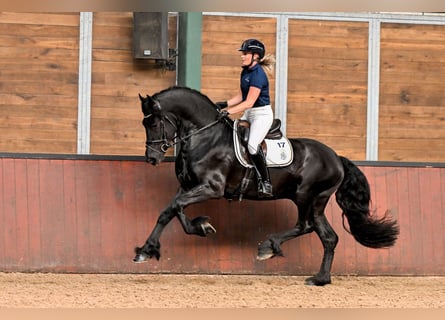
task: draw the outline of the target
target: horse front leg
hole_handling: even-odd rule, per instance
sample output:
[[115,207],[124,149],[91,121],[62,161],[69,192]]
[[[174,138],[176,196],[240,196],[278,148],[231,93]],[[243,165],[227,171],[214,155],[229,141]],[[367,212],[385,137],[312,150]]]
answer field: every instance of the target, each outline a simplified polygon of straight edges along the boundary
[[176,216],[179,220],[184,230],[188,234],[195,234],[201,236],[206,236],[207,234],[216,232],[215,228],[208,222],[209,218],[206,216],[198,217],[190,221],[187,216],[183,213],[183,209],[188,205],[209,199],[221,197],[222,188],[218,188],[219,192],[215,192],[215,188],[213,188],[208,184],[204,184],[187,191],[180,189],[172,203],[161,213],[153,230],[143,246],[134,248],[136,254],[133,261],[137,263],[142,263],[154,257],[158,260],[160,259],[160,237],[167,224]]
[[[175,201],[183,208],[191,204],[196,203],[213,198],[218,198],[222,196],[221,188],[214,189],[210,184],[202,184],[188,191],[179,192],[177,196]],[[199,216],[191,220],[184,214],[183,210],[177,211],[177,216],[182,226],[185,233],[191,235],[196,235],[204,237],[211,233],[216,233],[216,229],[209,223],[210,217],[206,216]],[[219,192],[215,192],[215,190],[220,190]]]
[[171,205],[163,211],[161,213],[152,232],[142,247],[136,247],[135,250],[136,255],[133,260],[134,262],[139,263],[144,262],[154,257],[158,260],[160,259],[160,242],[159,240],[162,232],[168,223],[176,216],[179,209],[175,206]]

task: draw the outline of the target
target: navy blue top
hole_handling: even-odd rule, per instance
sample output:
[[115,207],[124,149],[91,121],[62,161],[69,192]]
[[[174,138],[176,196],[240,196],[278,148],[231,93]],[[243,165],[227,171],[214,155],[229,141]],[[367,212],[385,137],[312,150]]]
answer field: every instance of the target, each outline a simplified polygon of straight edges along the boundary
[[261,106],[270,105],[269,86],[269,82],[266,74],[262,67],[258,64],[257,64],[251,68],[243,68],[240,78],[240,85],[242,96],[243,101],[246,100],[250,85],[260,89],[260,94],[258,98],[254,103],[253,107],[257,107]]

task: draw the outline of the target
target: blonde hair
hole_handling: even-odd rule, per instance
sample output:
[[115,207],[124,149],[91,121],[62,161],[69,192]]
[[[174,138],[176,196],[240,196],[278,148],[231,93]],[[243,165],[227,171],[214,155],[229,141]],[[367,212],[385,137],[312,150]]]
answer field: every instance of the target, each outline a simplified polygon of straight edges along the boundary
[[274,71],[275,64],[276,60],[274,55],[269,53],[270,54],[266,54],[260,61],[259,59],[259,63],[268,75],[273,75]]

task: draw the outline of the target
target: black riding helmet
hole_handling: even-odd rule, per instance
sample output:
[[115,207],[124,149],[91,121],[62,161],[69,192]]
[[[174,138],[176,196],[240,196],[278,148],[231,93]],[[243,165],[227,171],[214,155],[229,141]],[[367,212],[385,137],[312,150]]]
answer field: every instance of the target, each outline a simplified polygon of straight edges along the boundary
[[256,39],[246,39],[242,44],[238,51],[249,52],[256,53],[259,55],[259,59],[263,58],[265,54],[265,48],[264,44],[260,41]]

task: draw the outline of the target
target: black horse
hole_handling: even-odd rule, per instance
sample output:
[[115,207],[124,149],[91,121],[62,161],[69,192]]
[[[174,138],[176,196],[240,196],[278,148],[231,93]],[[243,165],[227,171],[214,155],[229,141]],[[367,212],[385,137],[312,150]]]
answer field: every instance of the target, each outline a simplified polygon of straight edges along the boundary
[[[235,155],[231,120],[217,121],[219,110],[209,98],[197,91],[183,87],[173,87],[151,96],[140,97],[144,117],[143,122],[146,133],[146,161],[154,165],[159,164],[164,158],[169,146],[178,145],[175,169],[180,188],[170,204],[162,211],[152,232],[143,246],[135,249],[135,262],[142,262],[154,257],[159,260],[160,256],[160,236],[165,226],[176,216],[179,220],[186,234],[204,236],[215,231],[208,217],[198,217],[191,220],[184,214],[184,207],[210,199],[222,198],[231,199],[239,196],[241,182],[246,176],[246,168],[240,164]],[[326,218],[324,211],[330,197],[335,192],[336,200],[348,222],[350,232],[358,243],[371,248],[381,248],[393,246],[400,230],[395,221],[385,217],[377,219],[372,217],[369,210],[370,196],[369,184],[365,176],[354,163],[344,157],[338,155],[329,147],[315,140],[309,139],[289,139],[294,152],[294,157],[291,164],[283,167],[269,167],[274,197],[266,200],[289,199],[295,203],[298,209],[298,220],[294,228],[271,236],[259,245],[257,258],[261,260],[283,255],[280,245],[284,242],[305,234],[315,231],[323,244],[324,254],[319,272],[306,280],[306,284],[317,285],[324,285],[331,282],[331,268],[338,237]],[[257,193],[257,183],[254,178],[245,188],[244,199],[259,200]]]

